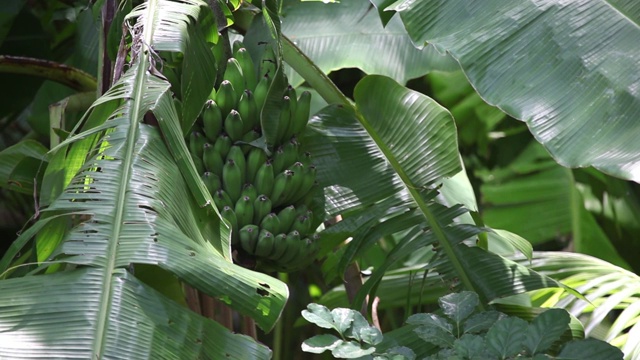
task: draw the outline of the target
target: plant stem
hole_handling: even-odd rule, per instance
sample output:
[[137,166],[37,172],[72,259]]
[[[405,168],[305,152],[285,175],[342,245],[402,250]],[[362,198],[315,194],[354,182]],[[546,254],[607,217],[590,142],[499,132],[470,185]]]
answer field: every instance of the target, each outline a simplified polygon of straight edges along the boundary
[[328,77],[325,73],[321,70],[289,39],[284,35],[282,36],[283,56],[285,61],[299,74],[330,104],[339,104],[354,107],[352,103]]

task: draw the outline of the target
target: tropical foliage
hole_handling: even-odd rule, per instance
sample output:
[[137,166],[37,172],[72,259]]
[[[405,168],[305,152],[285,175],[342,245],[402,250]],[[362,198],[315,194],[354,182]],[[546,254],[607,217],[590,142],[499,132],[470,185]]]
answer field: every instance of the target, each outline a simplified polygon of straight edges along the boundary
[[[436,353],[432,342],[402,324],[413,313],[434,313],[438,298],[451,292],[471,291],[479,297],[468,309],[502,311],[519,327],[541,328],[542,319],[546,307],[565,308],[572,316],[568,338],[596,337],[622,349],[627,360],[640,356],[638,236],[640,220],[638,147],[640,100],[637,94],[640,28],[640,8],[630,2],[515,2],[496,0],[473,4],[463,1],[346,1],[328,4],[304,1],[101,0],[90,3],[62,0],[34,4],[21,0],[0,4],[0,123],[2,127],[0,162],[3,229],[0,264],[0,358],[304,358],[299,344],[316,333],[312,326],[294,333],[300,311],[315,301],[315,309],[348,307],[359,311],[333,310],[358,320],[357,342],[389,349],[388,356],[408,354],[399,344],[422,356]],[[233,263],[230,229],[220,216],[183,139],[221,79],[223,69],[213,48],[241,39],[257,64],[267,42],[276,50],[277,79],[313,92],[312,117],[301,139],[316,166],[319,190],[316,201],[326,223],[318,228],[321,248],[312,267],[296,273],[264,273]],[[273,133],[279,109],[268,103],[261,112],[263,133]],[[485,335],[500,341],[498,330]]]

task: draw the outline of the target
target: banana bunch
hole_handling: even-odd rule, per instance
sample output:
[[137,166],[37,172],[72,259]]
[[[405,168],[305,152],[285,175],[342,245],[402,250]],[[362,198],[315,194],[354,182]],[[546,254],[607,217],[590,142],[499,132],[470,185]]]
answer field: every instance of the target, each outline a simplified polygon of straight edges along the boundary
[[233,57],[227,59],[222,82],[205,104],[200,116],[186,140],[193,160],[220,213],[232,228],[232,247],[255,257],[256,261],[266,268],[281,271],[293,271],[309,263],[317,250],[317,237],[314,233],[317,222],[309,206],[316,184],[316,168],[311,162],[310,154],[302,151],[297,136],[306,128],[309,117],[311,96],[309,92],[304,92],[298,97],[294,88],[290,86],[283,93],[276,143],[270,157],[262,148],[251,143],[262,137],[260,114],[266,99],[272,76],[276,69],[276,59],[273,50],[267,49],[257,68],[241,42],[233,44]]

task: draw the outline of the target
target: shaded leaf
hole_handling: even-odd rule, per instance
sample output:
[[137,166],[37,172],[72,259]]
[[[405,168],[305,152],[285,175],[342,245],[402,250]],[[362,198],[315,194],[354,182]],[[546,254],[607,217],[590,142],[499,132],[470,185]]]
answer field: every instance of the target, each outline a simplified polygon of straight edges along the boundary
[[475,311],[475,307],[479,305],[479,299],[477,294],[469,291],[465,291],[458,293],[453,293],[440,298],[438,303],[444,314],[454,321],[457,324],[459,324]]
[[488,350],[495,355],[503,359],[509,356],[513,356],[517,354],[522,350],[528,325],[527,321],[514,317],[510,317],[499,320],[489,330],[485,338]]
[[533,355],[534,354],[545,351],[556,341],[560,339],[560,337],[566,330],[570,321],[570,317],[566,311],[561,309],[549,309],[535,318],[529,325],[524,343],[525,348]]
[[623,353],[618,349],[603,341],[595,339],[585,339],[571,342],[564,346],[561,352],[558,354],[557,359],[566,360],[600,360],[605,359],[610,360],[623,359]]

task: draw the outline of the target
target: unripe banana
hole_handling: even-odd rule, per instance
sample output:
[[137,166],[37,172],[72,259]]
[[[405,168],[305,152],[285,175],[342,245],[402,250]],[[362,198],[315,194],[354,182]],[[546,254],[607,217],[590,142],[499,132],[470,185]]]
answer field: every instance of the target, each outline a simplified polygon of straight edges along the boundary
[[240,146],[234,145],[230,149],[227,155],[226,161],[233,160],[237,166],[240,172],[240,180],[241,186],[240,191],[244,185],[244,184],[248,182],[246,176],[246,161],[245,156]]
[[285,90],[284,95],[290,98],[290,110],[292,115],[294,114],[297,107],[297,95],[294,87],[290,85],[289,84]]
[[314,244],[312,240],[308,238],[305,238],[298,242],[298,246],[299,252],[297,257],[296,257],[286,264],[286,270],[291,271],[306,266],[315,260],[315,255],[317,248]]
[[230,138],[227,134],[223,133],[222,133],[213,145],[215,151],[224,159],[226,158],[231,147],[232,146],[232,142]]
[[221,111],[223,117],[226,117],[232,109],[236,106],[238,98],[235,90],[233,85],[228,80],[224,80],[221,84],[217,92],[215,100],[219,107]]
[[278,216],[274,213],[269,213],[261,220],[260,225],[259,225],[261,229],[265,229],[274,234],[276,234],[280,232],[281,225]]
[[298,188],[296,193],[289,199],[292,203],[297,203],[308,195],[309,195],[313,187],[316,183],[316,169],[315,165],[305,166],[301,174],[303,176],[300,180],[300,184]]
[[203,174],[202,179],[210,194],[213,196],[217,190],[221,188],[221,182],[219,178],[216,174],[207,171]]
[[238,225],[239,228],[252,223],[253,219],[254,209],[253,211],[254,200],[249,196],[244,196],[240,196],[240,198],[236,203],[234,210],[236,214]]
[[207,138],[211,143],[215,142],[219,135],[222,129],[223,125],[223,120],[221,112],[217,104],[212,100],[208,100],[205,104],[202,115],[203,123],[203,130]]
[[258,226],[254,225],[246,225],[240,229],[239,233],[240,245],[246,252],[250,254],[254,254],[256,248],[259,235],[259,230]]
[[211,172],[219,177],[222,175],[222,170],[224,162],[219,152],[215,148],[214,146],[208,143],[205,143],[203,153],[202,160],[205,167],[207,171]]
[[305,152],[297,159],[305,166],[305,168],[309,167],[312,163],[312,155],[309,151]]
[[253,91],[255,89],[257,82],[257,77],[254,64],[250,55],[248,51],[243,47],[240,48],[234,51],[234,57],[237,59],[242,71],[245,82],[245,88]]
[[291,227],[292,231],[297,231],[303,236],[310,232],[311,224],[311,220],[309,217],[305,216],[298,216],[295,220]]
[[271,196],[274,184],[274,173],[272,165],[270,161],[266,161],[261,165],[256,174],[253,183],[256,188],[257,192],[264,195]]
[[243,129],[243,121],[240,115],[236,110],[232,109],[227,116],[224,121],[224,130],[229,136],[233,142],[241,140],[244,134]]
[[226,163],[224,164],[222,174],[222,183],[223,187],[228,194],[233,205],[239,199],[244,182],[242,180],[242,172],[237,164],[232,159],[228,159]]
[[198,173],[202,173],[206,172],[202,159],[193,155],[191,155],[191,157],[194,163],[196,170]]
[[256,105],[257,110],[259,115],[260,114],[264,106],[268,93],[269,87],[271,83],[270,77],[265,75],[261,77],[253,93]]
[[273,77],[276,72],[277,68],[277,60],[276,55],[273,48],[270,44],[267,44],[263,53],[261,59],[259,66],[259,75],[262,76],[267,75]]
[[293,178],[293,174],[290,170],[286,170],[275,177],[274,182],[271,199],[273,206],[278,206],[283,203],[286,198],[286,192],[291,186]]
[[254,254],[258,257],[266,257],[273,252],[275,241],[275,237],[272,233],[267,230],[263,228],[260,231],[259,235]]
[[279,144],[283,142],[287,139],[288,130],[291,124],[291,101],[289,97],[285,96],[281,103],[281,111],[278,123],[277,132],[277,136],[275,140],[275,144]]
[[251,130],[244,134],[244,135],[242,139],[241,138],[241,143],[245,143],[240,146],[245,154],[248,154],[251,149],[255,148],[255,147],[251,145],[246,145],[260,138],[260,133],[255,130]]
[[237,105],[237,109],[243,121],[243,132],[247,132],[253,129],[259,128],[259,115],[255,100],[253,93],[249,90],[245,90],[242,94]]
[[292,122],[292,134],[297,136],[303,132],[307,126],[310,115],[311,93],[305,90],[300,96],[297,102],[296,110],[293,114],[291,124]]
[[239,99],[243,92],[245,88],[245,82],[240,65],[235,58],[230,58],[227,60],[227,64],[223,78],[223,79],[228,81],[232,84],[235,91],[236,98]]
[[300,250],[301,246],[300,241],[300,234],[294,230],[287,235],[285,242],[287,248],[286,251],[278,261],[279,265],[281,265],[285,268],[289,268],[287,264],[295,260],[300,254]]
[[272,205],[271,200],[267,196],[263,195],[259,195],[257,199],[255,200],[254,205],[254,212],[253,223],[260,223],[263,218],[268,214],[271,213]]
[[232,51],[235,58],[235,54],[242,48],[246,48],[241,40],[235,40],[232,45]]
[[286,200],[292,199],[298,196],[300,190],[305,177],[304,171],[305,171],[303,164],[299,162],[295,162],[289,169],[293,174],[292,182],[290,187],[287,191],[287,195]]
[[294,164],[298,156],[298,152],[299,144],[295,138],[290,139],[292,140],[286,142],[283,146],[279,147],[275,152],[273,161],[274,171],[277,173],[281,172],[288,168]]
[[276,235],[274,239],[274,244],[272,253],[267,258],[275,261],[278,261],[285,253],[287,249],[287,245],[286,241],[287,235],[283,233]]
[[296,219],[296,208],[292,205],[283,208],[277,215],[280,221],[280,227],[281,231],[286,232],[291,232],[291,227],[293,223]]
[[214,193],[213,198],[214,202],[219,211],[223,211],[222,210],[225,206],[232,207],[233,203],[231,199],[227,193],[223,189],[219,189]]
[[243,190],[241,194],[241,197],[248,197],[251,199],[252,203],[257,199],[258,195],[257,191],[253,184],[249,183],[247,183],[243,186]]
[[238,224],[237,217],[232,207],[228,206],[224,206],[221,212],[221,215],[223,219],[225,219],[231,228],[232,234],[232,244],[236,244],[238,241],[238,233],[237,235]]
[[247,155],[246,164],[246,177],[248,181],[254,181],[257,173],[261,166],[266,162],[267,158],[266,154],[263,150],[259,148],[251,147]]
[[206,139],[200,132],[196,131],[192,131],[190,135],[189,142],[189,150],[193,157],[197,157],[202,158],[204,144],[206,143]]

